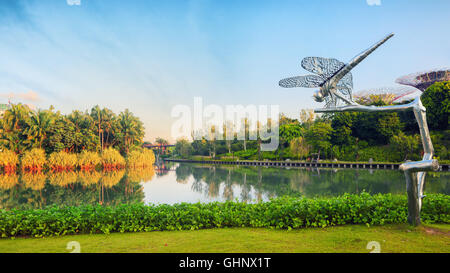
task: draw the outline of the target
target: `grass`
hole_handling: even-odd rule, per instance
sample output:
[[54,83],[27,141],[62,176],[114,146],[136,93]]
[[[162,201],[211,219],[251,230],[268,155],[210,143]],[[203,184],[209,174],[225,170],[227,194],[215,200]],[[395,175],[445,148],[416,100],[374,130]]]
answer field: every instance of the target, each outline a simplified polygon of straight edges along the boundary
[[71,251],[66,249],[68,241],[76,241],[80,243],[82,253],[116,253],[135,252],[158,253],[299,253],[311,252],[316,253],[342,253],[346,252],[357,253],[367,253],[371,251],[366,248],[369,241],[376,241],[380,243],[381,252],[398,253],[450,252],[450,225],[443,224],[427,225],[415,228],[405,224],[399,225],[373,226],[353,225],[337,226],[326,228],[309,228],[293,230],[275,230],[264,228],[235,228],[207,229],[191,231],[157,231],[151,232],[78,235],[44,238],[30,238],[0,239],[0,253],[37,253],[41,252],[52,253],[67,253]]

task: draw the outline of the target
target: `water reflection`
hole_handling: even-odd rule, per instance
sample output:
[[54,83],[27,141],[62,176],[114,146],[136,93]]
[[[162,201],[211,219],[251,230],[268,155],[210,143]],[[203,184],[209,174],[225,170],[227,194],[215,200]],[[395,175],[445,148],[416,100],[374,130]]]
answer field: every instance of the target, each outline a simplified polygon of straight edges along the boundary
[[18,183],[19,179],[17,174],[13,174],[8,173],[4,174],[1,174],[0,177],[0,190],[7,190],[13,187]]
[[[149,184],[144,186],[145,198],[144,202],[151,203],[204,202],[231,200],[236,200],[251,202],[265,201],[272,197],[287,195],[311,197],[324,196],[335,196],[347,193],[360,193],[364,191],[374,194],[379,193],[405,194],[406,189],[404,175],[401,171],[383,170],[346,169],[290,168],[247,167],[239,166],[222,166],[191,164],[179,164],[166,173],[167,178],[157,177]],[[450,190],[449,185],[450,173],[446,172],[429,173],[425,187],[425,192],[449,194]]]
[[130,203],[143,202],[144,198],[141,182],[149,181],[153,179],[155,172],[154,168],[137,168],[139,169],[102,172],[93,171],[36,173],[26,172],[19,175],[15,174],[0,174],[0,208],[9,209],[15,208],[24,209],[41,208],[50,205],[62,205],[73,206],[85,204],[93,204],[116,205],[124,203]]
[[[251,202],[265,201],[272,197],[287,195],[311,197],[320,196],[334,196],[346,193],[359,193],[363,191],[371,193],[384,193],[405,194],[405,182],[403,173],[399,171],[384,170],[326,169],[299,169],[293,168],[289,169],[260,167],[228,166],[165,163],[149,168],[103,172],[90,171],[9,174],[0,174],[0,208],[41,208],[48,205],[71,205],[92,204],[115,205],[125,203],[155,203],[204,202],[232,200]],[[424,192],[450,194],[450,172],[428,173]]]
[[21,180],[26,188],[36,191],[43,189],[45,187],[46,179],[46,175],[43,173],[39,172],[35,173],[31,172],[26,172],[21,175]]

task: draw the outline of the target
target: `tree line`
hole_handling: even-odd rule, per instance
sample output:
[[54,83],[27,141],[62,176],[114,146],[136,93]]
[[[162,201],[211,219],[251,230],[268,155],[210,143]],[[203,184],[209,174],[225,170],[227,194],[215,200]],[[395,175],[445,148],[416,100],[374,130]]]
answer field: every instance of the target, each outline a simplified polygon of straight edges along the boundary
[[[387,112],[370,113],[358,112],[351,112],[327,114],[316,116],[312,110],[302,110],[298,119],[293,119],[281,114],[278,121],[279,133],[279,148],[273,152],[262,152],[259,148],[262,139],[241,141],[235,140],[218,140],[207,138],[190,142],[185,139],[178,140],[173,155],[185,158],[200,156],[205,156],[226,159],[266,159],[273,160],[296,159],[311,159],[315,158],[345,161],[365,161],[372,160],[382,162],[398,162],[406,160],[419,160],[422,156],[422,148],[419,129],[412,111],[387,113]],[[421,99],[427,110],[427,121],[435,151],[436,157],[441,160],[450,160],[450,154],[447,147],[450,147],[450,82],[438,82],[431,86],[422,94]],[[380,106],[392,104],[385,94],[371,95],[361,98],[357,102],[361,104]],[[224,123],[224,135],[226,126]],[[246,135],[250,135],[247,130]]]
[[40,171],[45,169],[56,170],[72,170],[76,169],[91,170],[98,168],[109,169],[125,168],[125,166],[134,167],[151,166],[155,160],[153,152],[142,148],[144,133],[143,123],[127,109],[117,115],[109,109],[96,106],[89,111],[82,112],[77,110],[65,115],[59,111],[55,111],[52,106],[48,109],[31,110],[28,106],[21,104],[12,104],[3,114],[0,119],[0,168],[7,172],[14,172],[18,166],[25,171]]
[[144,130],[143,123],[127,109],[117,115],[111,110],[107,108],[94,107],[89,111],[82,112],[76,109],[69,114],[65,115],[59,111],[55,111],[52,106],[48,109],[43,110],[41,109],[34,111],[27,106],[22,104],[13,104],[4,113],[0,121],[0,149],[7,149],[21,155],[26,151],[32,148],[43,148],[47,154],[55,152],[63,151],[75,153],[79,153],[84,150],[100,152],[110,147],[119,150],[124,156],[133,148],[141,145],[144,135]]

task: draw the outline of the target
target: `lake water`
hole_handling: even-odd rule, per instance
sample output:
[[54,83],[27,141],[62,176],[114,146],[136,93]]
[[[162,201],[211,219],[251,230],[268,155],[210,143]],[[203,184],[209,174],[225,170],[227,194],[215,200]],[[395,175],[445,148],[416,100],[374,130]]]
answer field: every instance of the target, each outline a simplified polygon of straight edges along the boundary
[[[18,208],[22,209],[39,208],[54,204],[61,205],[101,204],[112,205],[124,203],[169,204],[184,202],[206,202],[232,200],[251,202],[266,201],[273,197],[285,195],[310,197],[323,196],[335,196],[347,193],[358,193],[365,191],[372,194],[381,193],[406,194],[405,180],[403,172],[394,170],[374,170],[298,168],[281,168],[205,165],[185,163],[169,163],[159,167],[126,171],[102,172],[70,172],[39,174],[26,173],[15,175],[0,174],[0,207],[5,209]],[[427,173],[425,193],[450,193],[450,172]]]

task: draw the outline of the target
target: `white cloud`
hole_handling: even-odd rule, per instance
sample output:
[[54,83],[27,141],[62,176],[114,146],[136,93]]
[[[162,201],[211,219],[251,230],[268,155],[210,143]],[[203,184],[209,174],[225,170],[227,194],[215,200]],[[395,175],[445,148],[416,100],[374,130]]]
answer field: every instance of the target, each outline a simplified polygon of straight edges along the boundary
[[0,93],[0,97],[2,97],[10,99],[17,99],[31,101],[35,102],[40,101],[40,99],[39,94],[31,90],[29,92],[25,93],[12,93],[14,92],[1,94]]
[[380,6],[381,4],[381,0],[366,0],[367,4],[370,6],[375,6],[373,5]]
[[72,6],[73,5],[81,5],[81,0],[66,0],[68,5]]

